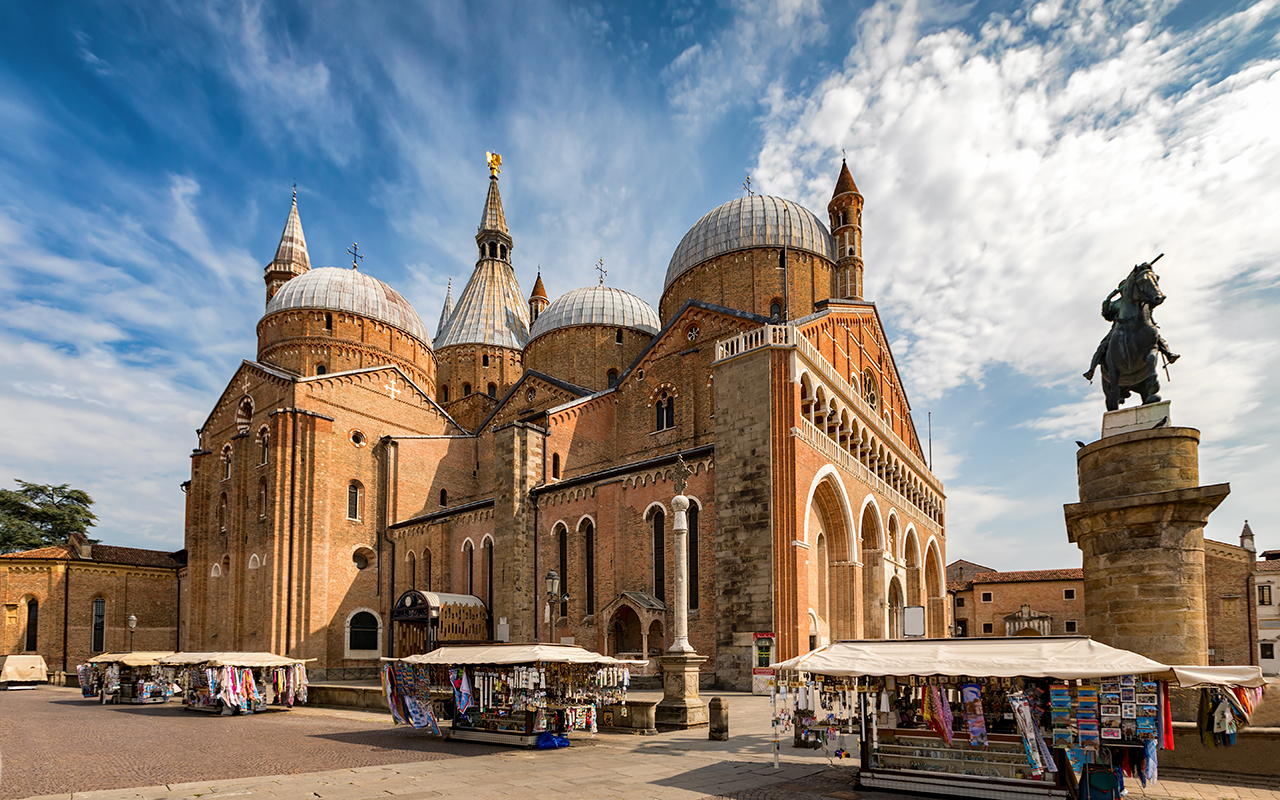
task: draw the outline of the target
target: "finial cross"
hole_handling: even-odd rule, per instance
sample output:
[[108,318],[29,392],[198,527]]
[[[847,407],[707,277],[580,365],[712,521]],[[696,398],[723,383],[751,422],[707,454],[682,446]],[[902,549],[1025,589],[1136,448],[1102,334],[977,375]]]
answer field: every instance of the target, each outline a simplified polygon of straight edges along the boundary
[[752,188],[752,180],[749,174],[743,184],[743,187],[746,192],[748,196],[754,196],[754,192]]
[[351,247],[347,248],[347,252],[352,256],[352,269],[358,269],[359,264],[358,262],[363,261],[364,256],[359,254],[358,243],[354,242]]
[[251,387],[251,382],[247,375],[243,377],[242,386],[242,393],[247,395]]
[[604,279],[607,274],[607,269],[605,271],[603,258],[600,257],[595,268],[599,273],[599,284],[603,286]]
[[692,472],[681,455],[678,455],[676,466],[672,469],[672,475],[678,495],[683,495],[687,486],[687,480]]

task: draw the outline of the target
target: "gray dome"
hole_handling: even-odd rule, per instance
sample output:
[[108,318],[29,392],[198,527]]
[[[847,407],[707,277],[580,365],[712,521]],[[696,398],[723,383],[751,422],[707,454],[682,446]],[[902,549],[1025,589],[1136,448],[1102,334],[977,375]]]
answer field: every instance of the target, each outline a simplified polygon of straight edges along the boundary
[[684,272],[708,259],[733,251],[756,247],[781,247],[785,244],[790,249],[806,251],[835,261],[835,247],[831,236],[823,223],[809,210],[792,201],[770,196],[753,195],[724,203],[700,219],[685,235],[671,258],[664,283],[664,291]]
[[626,291],[601,285],[597,285],[573,290],[556,299],[540,314],[530,330],[530,339],[557,329],[580,325],[598,325],[633,328],[654,335],[660,328],[660,320],[655,310],[640,298]]
[[268,303],[264,316],[287,309],[319,309],[330,311],[347,312],[371,318],[395,327],[428,345],[431,340],[420,317],[405,298],[385,283],[358,270],[344,268],[326,267],[311,270],[286,282]]

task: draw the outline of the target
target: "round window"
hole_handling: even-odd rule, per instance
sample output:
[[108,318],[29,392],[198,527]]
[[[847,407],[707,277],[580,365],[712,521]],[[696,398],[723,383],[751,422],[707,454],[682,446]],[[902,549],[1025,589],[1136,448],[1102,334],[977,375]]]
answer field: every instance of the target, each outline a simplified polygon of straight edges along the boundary
[[369,555],[363,551],[358,551],[353,554],[352,559],[358,570],[363,570],[369,567],[370,563]]
[[353,430],[350,435],[350,439],[353,444],[358,447],[364,446],[367,442],[367,438],[364,433],[358,430]]

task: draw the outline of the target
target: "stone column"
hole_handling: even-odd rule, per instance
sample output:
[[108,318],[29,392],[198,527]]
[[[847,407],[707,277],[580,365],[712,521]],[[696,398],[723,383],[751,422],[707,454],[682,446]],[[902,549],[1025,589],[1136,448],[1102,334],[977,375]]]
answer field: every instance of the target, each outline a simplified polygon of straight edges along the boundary
[[690,501],[683,495],[688,469],[681,458],[673,473],[678,494],[672,499],[674,543],[674,597],[673,643],[668,649],[669,654],[659,659],[664,677],[664,698],[655,709],[656,724],[663,729],[685,729],[708,725],[708,712],[705,703],[699,697],[699,666],[708,659],[696,654],[688,641],[688,619],[687,511]]
[[671,653],[693,653],[694,649],[689,645],[688,638],[688,533],[687,511],[691,502],[684,495],[680,494],[672,499],[674,551],[674,605],[673,642],[667,651]]
[[[1198,486],[1198,430],[1190,428],[1152,427],[1107,435],[1077,452],[1080,502],[1063,506],[1070,541],[1082,549],[1086,632],[1098,641],[1144,655],[1166,664],[1206,665],[1208,648],[1204,576],[1203,528],[1209,515],[1230,492],[1229,484]],[[1107,433],[1111,415],[1133,414],[1131,409],[1108,413],[1103,430]]]

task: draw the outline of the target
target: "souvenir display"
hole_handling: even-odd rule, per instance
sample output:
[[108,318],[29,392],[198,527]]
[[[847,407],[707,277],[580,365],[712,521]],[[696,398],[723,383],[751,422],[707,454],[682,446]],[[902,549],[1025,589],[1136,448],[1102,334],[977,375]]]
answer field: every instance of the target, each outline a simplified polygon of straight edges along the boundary
[[298,663],[286,666],[270,667],[256,667],[212,666],[204,664],[186,666],[180,673],[180,678],[185,685],[184,706],[194,710],[220,711],[226,707],[237,714],[251,714],[273,705],[290,708],[296,703],[306,703],[307,681],[305,665]]

